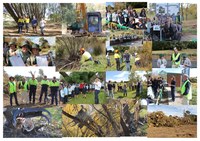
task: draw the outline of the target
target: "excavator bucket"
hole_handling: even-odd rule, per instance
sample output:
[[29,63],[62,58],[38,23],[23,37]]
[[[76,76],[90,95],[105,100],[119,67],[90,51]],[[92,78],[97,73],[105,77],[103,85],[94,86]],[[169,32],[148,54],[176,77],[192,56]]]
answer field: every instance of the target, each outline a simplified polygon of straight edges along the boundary
[[41,108],[24,108],[20,109],[15,109],[11,112],[13,112],[12,116],[13,114],[13,118],[12,123],[15,128],[17,124],[17,118],[23,118],[27,119],[28,118],[39,117],[43,117],[48,121],[48,125],[51,121],[51,117],[52,118],[51,114],[48,110]]

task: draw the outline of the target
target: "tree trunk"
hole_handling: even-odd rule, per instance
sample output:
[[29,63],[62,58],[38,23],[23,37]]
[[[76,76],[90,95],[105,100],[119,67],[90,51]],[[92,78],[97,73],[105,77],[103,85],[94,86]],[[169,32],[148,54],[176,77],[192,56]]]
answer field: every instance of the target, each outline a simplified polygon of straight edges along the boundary
[[18,17],[14,11],[12,7],[9,3],[3,3],[4,6],[8,12],[12,17],[15,21],[17,24],[18,20]]
[[115,133],[118,138],[120,135],[119,131],[118,133],[119,130],[117,126],[117,124],[114,120],[113,117],[109,111],[106,105],[104,103],[102,106],[104,110],[108,116],[108,118],[111,123]]
[[66,112],[62,110],[62,114],[68,117],[69,118],[70,118],[79,123],[80,123],[85,126],[93,132],[94,132],[95,135],[99,137],[103,137],[104,135],[97,129],[93,127],[88,123],[83,121],[76,117],[71,115]]

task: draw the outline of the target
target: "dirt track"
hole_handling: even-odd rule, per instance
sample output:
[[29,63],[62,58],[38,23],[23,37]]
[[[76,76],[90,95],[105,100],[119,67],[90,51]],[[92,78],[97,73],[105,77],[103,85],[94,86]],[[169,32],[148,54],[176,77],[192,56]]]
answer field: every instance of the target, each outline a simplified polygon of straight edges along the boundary
[[182,126],[172,127],[149,127],[147,130],[147,137],[154,138],[196,138],[197,136],[197,125],[180,125]]

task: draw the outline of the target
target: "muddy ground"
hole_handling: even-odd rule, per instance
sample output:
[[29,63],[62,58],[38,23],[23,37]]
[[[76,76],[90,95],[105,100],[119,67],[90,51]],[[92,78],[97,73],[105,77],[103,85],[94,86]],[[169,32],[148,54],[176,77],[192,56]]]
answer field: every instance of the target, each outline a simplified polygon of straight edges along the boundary
[[147,130],[147,137],[154,138],[173,138],[171,137],[176,138],[196,138],[197,136],[197,125],[180,125],[182,126],[170,127],[149,127]]

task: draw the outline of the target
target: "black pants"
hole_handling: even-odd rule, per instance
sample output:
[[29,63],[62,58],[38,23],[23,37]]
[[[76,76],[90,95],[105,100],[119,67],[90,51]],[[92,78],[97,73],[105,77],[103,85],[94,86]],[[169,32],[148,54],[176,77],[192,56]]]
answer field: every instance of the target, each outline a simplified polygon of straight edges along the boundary
[[175,88],[171,88],[171,94],[172,100],[174,103],[175,99]]
[[30,89],[29,96],[29,101],[31,104],[32,98],[33,95],[33,104],[35,104],[35,98],[36,92],[36,88],[32,88],[34,89]]
[[20,105],[18,103],[16,92],[12,93],[10,95],[10,104],[12,107],[12,99],[14,95],[16,105]]
[[45,94],[44,99],[44,103],[46,103],[47,99],[47,89],[41,89],[41,91],[39,101],[40,103],[42,101],[43,93]]
[[63,104],[67,104],[65,103],[68,102],[68,95],[65,95],[63,99]]
[[54,103],[54,99],[55,97],[56,106],[58,104],[57,91],[58,90],[51,90],[51,95],[52,97],[51,102],[52,106]]
[[95,104],[99,104],[99,98],[98,94],[100,93],[100,90],[95,90]]
[[116,60],[115,58],[116,62],[116,67],[117,71],[120,71],[120,61],[118,57]]

